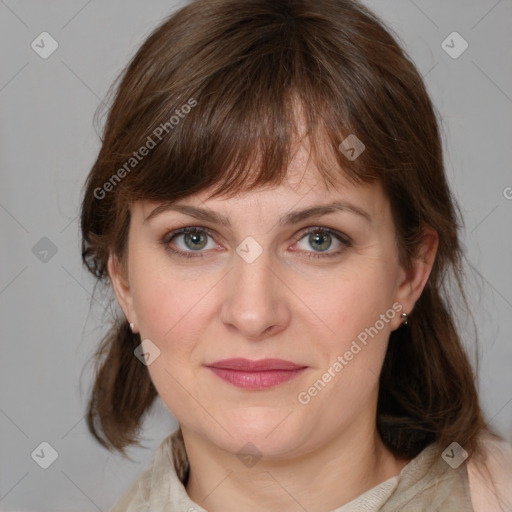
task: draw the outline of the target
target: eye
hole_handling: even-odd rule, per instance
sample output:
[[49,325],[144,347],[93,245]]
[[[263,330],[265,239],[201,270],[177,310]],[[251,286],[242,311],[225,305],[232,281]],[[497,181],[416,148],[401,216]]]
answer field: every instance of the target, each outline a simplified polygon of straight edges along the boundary
[[[332,229],[320,227],[315,227],[308,230],[297,243],[301,249],[305,251],[307,258],[326,258],[335,257],[341,255],[347,247],[351,247],[351,241],[349,237]],[[339,250],[329,251],[333,244],[333,241]],[[315,251],[309,251],[307,246],[315,248]],[[305,244],[301,245],[302,240],[305,240]]]
[[[208,237],[212,238],[212,234],[208,229],[192,226],[167,233],[161,241],[165,248],[165,249],[174,254],[185,257],[202,257],[202,249],[215,249],[217,244],[213,243],[213,246],[208,246]],[[177,244],[178,248],[177,250],[172,247],[172,243]],[[181,243],[175,242],[175,240],[179,240]]]
[[[204,250],[216,250],[218,247],[214,241],[214,235],[210,230],[196,226],[189,226],[168,233],[161,239],[161,243],[167,251],[180,257],[192,258],[193,257],[204,257]],[[312,227],[307,232],[303,232],[301,238],[293,245],[298,245],[301,252],[305,252],[305,257],[310,258],[326,258],[335,257],[341,255],[347,247],[351,247],[351,241],[349,237],[337,231],[328,228],[318,227]],[[336,250],[329,250],[334,243],[339,248]],[[307,244],[313,248],[313,251],[308,250]],[[296,248],[291,250],[295,252],[299,252]],[[208,238],[211,238],[212,242],[210,244]]]

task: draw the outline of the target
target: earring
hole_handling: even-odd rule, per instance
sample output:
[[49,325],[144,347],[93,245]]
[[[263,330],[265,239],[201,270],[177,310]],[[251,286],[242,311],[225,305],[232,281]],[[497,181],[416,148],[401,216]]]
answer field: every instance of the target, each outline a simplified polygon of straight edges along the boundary
[[134,332],[134,323],[130,323],[129,325],[132,332],[133,334]]
[[401,314],[401,316],[404,320],[403,325],[408,325],[408,317],[407,312],[406,314],[405,312]]

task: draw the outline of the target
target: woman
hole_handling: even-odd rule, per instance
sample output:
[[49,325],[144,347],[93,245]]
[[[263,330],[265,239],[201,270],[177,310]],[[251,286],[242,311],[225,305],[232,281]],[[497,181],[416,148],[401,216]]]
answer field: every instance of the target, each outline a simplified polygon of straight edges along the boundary
[[455,282],[464,298],[457,211],[444,174],[442,149],[434,110],[419,73],[379,19],[354,0],[213,0],[196,0],[176,12],[149,36],[123,74],[107,119],[101,151],[86,183],[81,219],[84,263],[97,279],[112,286],[124,317],[116,319],[97,352],[97,374],[88,409],[88,428],[105,447],[122,451],[137,440],[143,418],[158,395],[180,423],[180,428],[161,442],[151,466],[130,486],[112,510],[282,511],[509,510],[512,505],[512,447],[486,424],[479,405],[474,374],[457,332],[447,287]]

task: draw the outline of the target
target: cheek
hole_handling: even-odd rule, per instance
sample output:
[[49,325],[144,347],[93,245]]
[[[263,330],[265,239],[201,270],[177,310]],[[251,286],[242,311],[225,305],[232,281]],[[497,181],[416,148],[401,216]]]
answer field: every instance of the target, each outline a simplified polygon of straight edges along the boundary
[[[394,283],[392,266],[379,259],[368,259],[349,266],[340,271],[316,278],[313,287],[311,281],[301,280],[297,295],[305,298],[304,302],[310,310],[312,318],[316,317],[322,330],[326,335],[324,339],[333,341],[329,344],[342,348],[366,328],[374,325],[392,306],[394,299]],[[384,331],[389,332],[389,325],[386,321]]]
[[[214,281],[207,275],[195,276],[189,272],[185,273],[178,268],[174,268],[149,254],[145,261],[152,261],[152,264],[138,266],[134,261],[134,278],[133,289],[134,307],[137,313],[141,334],[146,337],[165,342],[175,339],[179,333],[190,332],[190,327],[196,325],[198,312],[206,303],[205,298]],[[138,261],[144,261],[143,257]]]
[[181,420],[190,408],[190,396],[200,396],[196,387],[195,367],[190,363],[197,354],[196,350],[200,341],[204,336],[208,315],[206,308],[208,307],[207,294],[212,285],[209,279],[205,278],[195,280],[172,271],[168,267],[164,270],[156,265],[152,266],[136,271],[137,280],[134,284],[134,304],[137,314],[141,339],[150,339],[160,350],[159,356],[148,367],[149,374],[161,398],[168,408]]
[[[362,260],[347,271],[338,274],[335,279],[327,281],[329,288],[322,294],[316,286],[307,303],[329,328],[324,329],[327,335],[318,340],[316,350],[324,352],[321,364],[302,391],[301,403],[308,403],[307,407],[315,416],[337,422],[341,425],[349,417],[353,417],[360,413],[375,392],[386,351],[392,321],[399,313],[393,307],[395,290],[394,285],[393,262],[380,258]],[[326,403],[337,404],[339,407],[325,407]]]

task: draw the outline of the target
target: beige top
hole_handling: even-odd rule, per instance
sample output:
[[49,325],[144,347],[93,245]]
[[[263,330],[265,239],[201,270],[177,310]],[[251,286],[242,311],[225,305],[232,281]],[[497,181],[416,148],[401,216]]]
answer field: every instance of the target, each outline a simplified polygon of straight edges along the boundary
[[[429,445],[403,468],[399,474],[379,484],[333,512],[435,512],[512,512],[512,445],[501,441],[487,440],[485,445],[489,458],[488,466],[491,473],[492,480],[471,463],[450,466],[442,456],[443,450],[435,444]],[[181,433],[179,429],[161,442],[150,465],[130,486],[109,512],[208,512],[188,497],[184,483],[188,470],[188,461]]]

